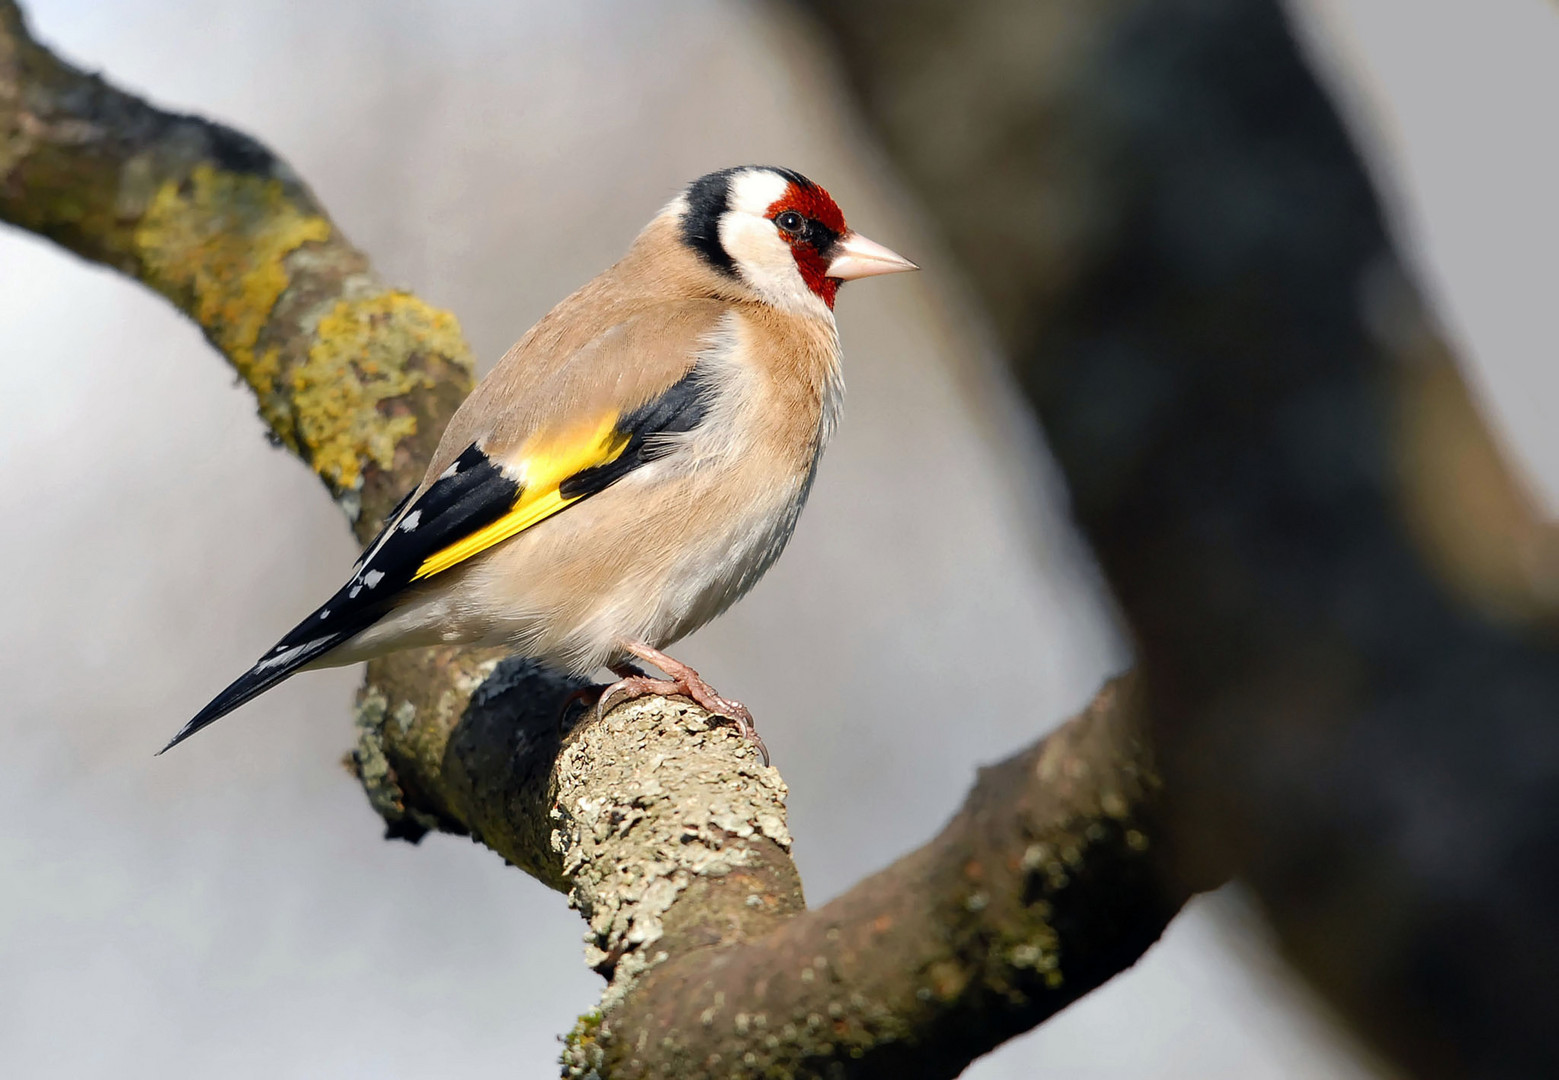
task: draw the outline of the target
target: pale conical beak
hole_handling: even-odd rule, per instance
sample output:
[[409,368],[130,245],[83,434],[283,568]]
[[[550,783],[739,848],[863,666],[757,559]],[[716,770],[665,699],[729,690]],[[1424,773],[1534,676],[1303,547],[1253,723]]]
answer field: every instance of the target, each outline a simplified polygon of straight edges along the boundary
[[878,275],[918,270],[918,266],[889,249],[852,231],[844,234],[829,249],[832,257],[825,274],[829,278],[845,281]]

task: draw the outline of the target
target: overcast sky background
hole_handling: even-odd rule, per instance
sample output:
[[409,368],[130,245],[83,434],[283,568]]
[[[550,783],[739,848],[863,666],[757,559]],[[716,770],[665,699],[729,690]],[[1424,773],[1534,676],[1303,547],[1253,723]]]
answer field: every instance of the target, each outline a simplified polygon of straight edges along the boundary
[[[836,97],[837,77],[787,23],[734,2],[588,3],[224,0],[30,0],[34,28],[65,55],[171,107],[202,112],[258,135],[293,163],[385,276],[456,312],[486,365],[555,301],[609,263],[677,187],[708,169],[753,160],[796,166],[830,188],[855,226],[928,266],[927,274],[852,285],[838,305],[850,389],[843,421],[791,550],[749,599],[678,650],[723,690],[751,705],[788,783],[797,859],[815,904],[927,838],[955,808],[977,765],[1006,755],[1076,707],[1127,658],[1056,505],[1034,496],[1037,438],[998,405],[1005,390],[948,288],[956,274]],[[17,232],[0,229],[0,564],[12,573],[0,603],[0,740],[0,1053],[17,1078],[552,1076],[559,1034],[595,999],[599,981],[580,964],[581,923],[560,898],[466,841],[434,836],[418,847],[384,843],[360,789],[335,764],[351,742],[352,670],[297,678],[162,759],[150,755],[211,694],[337,585],[355,553],[337,512],[303,465],[264,444],[252,400],[193,328],[156,297]],[[1558,368],[1551,310],[1559,293],[1559,147],[1551,135],[1559,85],[1559,9],[1547,0],[1304,0],[1297,16],[1370,153],[1420,277],[1551,509],[1559,500]],[[1236,895],[1198,902],[1136,969],[970,1070],[978,1080],[1030,1077],[1345,1078],[1373,1075],[1284,977]]]

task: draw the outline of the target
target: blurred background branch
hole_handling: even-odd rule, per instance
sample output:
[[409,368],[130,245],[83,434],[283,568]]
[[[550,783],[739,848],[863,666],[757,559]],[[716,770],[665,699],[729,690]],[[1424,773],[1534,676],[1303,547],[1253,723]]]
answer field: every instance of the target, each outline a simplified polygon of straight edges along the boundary
[[1283,10],[1273,0],[1160,0],[921,3],[814,4],[884,141],[976,281],[1066,476],[1073,505],[1132,628],[1172,803],[1173,836],[1198,866],[1237,870],[1254,889],[1291,959],[1359,1030],[1415,1076],[1558,1075],[1559,901],[1559,658],[1553,637],[1559,551],[1522,478],[1513,475],[1391,246],[1375,192],[1337,117],[1301,58]]

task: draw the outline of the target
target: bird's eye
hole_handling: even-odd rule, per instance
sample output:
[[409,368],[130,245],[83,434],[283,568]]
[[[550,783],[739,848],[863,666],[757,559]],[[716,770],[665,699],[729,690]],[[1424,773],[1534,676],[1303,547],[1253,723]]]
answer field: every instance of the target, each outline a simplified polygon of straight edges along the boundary
[[777,226],[785,232],[795,234],[800,233],[805,225],[805,218],[800,214],[794,211],[786,211],[781,213],[774,219]]

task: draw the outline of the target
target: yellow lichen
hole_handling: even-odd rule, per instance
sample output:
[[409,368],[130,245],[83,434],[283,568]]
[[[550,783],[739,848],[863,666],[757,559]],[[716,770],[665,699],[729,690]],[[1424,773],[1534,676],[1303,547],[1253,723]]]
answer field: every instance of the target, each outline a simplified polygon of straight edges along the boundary
[[417,431],[413,415],[384,415],[380,403],[432,384],[432,377],[408,363],[414,358],[439,356],[470,369],[469,351],[455,317],[405,292],[389,291],[362,298],[340,300],[319,322],[305,361],[291,371],[289,377],[296,431],[316,472],[340,489],[352,488],[360,479],[362,466],[370,461],[385,469],[392,465],[396,444]]
[[262,416],[289,446],[306,455],[317,472],[339,490],[355,487],[367,462],[390,468],[397,443],[417,431],[412,415],[385,415],[380,403],[431,384],[431,377],[410,365],[414,357],[438,357],[472,371],[470,354],[455,318],[405,293],[391,291],[337,302],[316,327],[305,359],[286,362],[277,344],[259,345],[268,320],[290,282],[286,258],[305,243],[326,241],[332,233],[329,221],[296,205],[278,180],[224,171],[206,162],[181,181],[169,181],[156,190],[134,232],[147,281],[195,318],[258,395]]
[[166,181],[153,195],[135,231],[135,242],[149,282],[191,314],[261,398],[263,415],[275,426],[285,413],[285,405],[271,399],[280,364],[275,348],[256,354],[255,347],[272,310],[290,281],[283,260],[307,241],[324,242],[331,234],[331,224],[321,216],[304,212],[288,198],[279,180],[224,171],[206,163],[197,166],[184,181]]
[[275,386],[276,379],[280,372],[280,353],[278,347],[272,346],[254,358],[245,377],[263,402],[270,394]]

